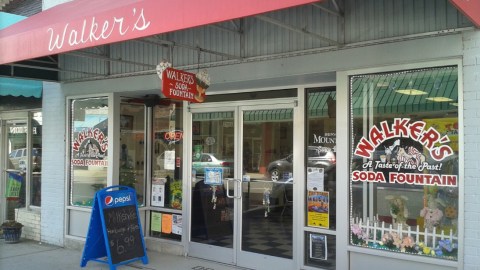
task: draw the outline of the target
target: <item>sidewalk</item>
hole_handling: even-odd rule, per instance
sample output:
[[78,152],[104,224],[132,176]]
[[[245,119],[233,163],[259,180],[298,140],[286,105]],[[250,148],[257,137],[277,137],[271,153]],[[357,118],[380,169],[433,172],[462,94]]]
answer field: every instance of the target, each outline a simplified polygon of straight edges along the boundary
[[[67,249],[61,247],[39,243],[34,241],[23,239],[18,243],[12,244],[8,244],[2,239],[0,239],[0,269],[11,270],[75,270],[109,270],[109,265],[93,261],[89,261],[86,267],[82,268],[80,266],[82,251]],[[118,266],[117,270],[133,270],[137,269],[156,270],[186,270],[190,269],[199,270],[238,270],[244,268],[237,268],[232,266],[216,263],[209,261],[193,258],[164,254],[152,251],[147,251],[149,259],[149,264],[144,265],[139,261],[126,265]]]

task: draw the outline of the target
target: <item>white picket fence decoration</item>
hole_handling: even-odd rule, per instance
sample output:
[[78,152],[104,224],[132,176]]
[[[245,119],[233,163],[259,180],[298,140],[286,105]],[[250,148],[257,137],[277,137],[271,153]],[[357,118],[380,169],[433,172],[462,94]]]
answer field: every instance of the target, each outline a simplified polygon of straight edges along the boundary
[[443,240],[448,239],[453,243],[458,243],[458,238],[453,235],[453,231],[451,228],[447,236],[442,229],[439,235],[434,227],[432,232],[428,232],[426,227],[424,231],[420,231],[419,225],[416,226],[416,230],[411,229],[412,226],[405,226],[408,227],[404,229],[402,223],[395,226],[396,228],[391,224],[386,225],[384,221],[380,222],[376,218],[371,222],[369,218],[364,223],[362,219],[357,218],[353,219],[351,224],[356,224],[362,229],[369,235],[367,242],[379,244],[382,238],[377,239],[377,234],[380,230],[380,237],[382,237],[386,232],[390,233],[395,232],[403,239],[403,237],[408,236],[412,237],[418,245],[420,241],[420,236],[423,236],[423,242],[426,246],[434,248],[437,246],[439,240]]

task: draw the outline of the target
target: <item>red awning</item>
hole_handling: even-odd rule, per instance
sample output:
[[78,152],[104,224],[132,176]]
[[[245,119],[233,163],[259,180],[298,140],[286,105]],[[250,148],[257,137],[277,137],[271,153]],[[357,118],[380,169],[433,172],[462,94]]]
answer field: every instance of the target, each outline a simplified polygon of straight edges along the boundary
[[310,3],[319,1],[311,0],[253,0],[231,1],[196,0],[76,0],[53,7],[0,31],[0,64],[4,64],[29,59],[133,39],[220,22]]
[[452,4],[474,23],[477,28],[480,28],[480,1],[478,0],[450,0]]

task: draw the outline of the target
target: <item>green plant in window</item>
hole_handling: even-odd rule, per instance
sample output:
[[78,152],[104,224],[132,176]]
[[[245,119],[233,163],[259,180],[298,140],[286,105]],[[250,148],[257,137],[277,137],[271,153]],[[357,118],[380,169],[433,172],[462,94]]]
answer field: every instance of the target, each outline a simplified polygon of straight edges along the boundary
[[182,181],[180,180],[173,180],[170,185],[170,199],[171,207],[175,209],[181,209],[182,207]]

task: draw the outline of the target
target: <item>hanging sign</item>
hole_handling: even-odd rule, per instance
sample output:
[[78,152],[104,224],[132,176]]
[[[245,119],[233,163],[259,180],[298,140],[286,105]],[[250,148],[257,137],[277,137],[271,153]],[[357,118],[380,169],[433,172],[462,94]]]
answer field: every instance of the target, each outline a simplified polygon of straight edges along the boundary
[[197,91],[196,89],[195,74],[171,68],[167,68],[162,74],[162,92],[166,97],[174,99],[196,102],[195,97]]
[[140,222],[135,189],[124,186],[112,186],[100,190],[96,193],[89,226],[88,232],[80,266],[85,267],[88,261],[92,260],[97,262],[109,264],[111,270],[115,270],[117,265],[124,265],[140,259],[144,264],[148,264],[148,259],[145,246],[142,229]]
[[162,81],[162,92],[165,97],[178,100],[183,100],[196,103],[201,103],[205,101],[206,90],[210,84],[210,78],[206,70],[202,70],[197,74],[190,73],[185,71],[179,70],[172,68],[170,62],[162,61],[157,65],[156,70],[159,77]]
[[15,173],[8,172],[8,176],[6,194],[5,194],[7,199],[18,199],[20,195],[21,186],[23,181],[23,176],[20,175]]

